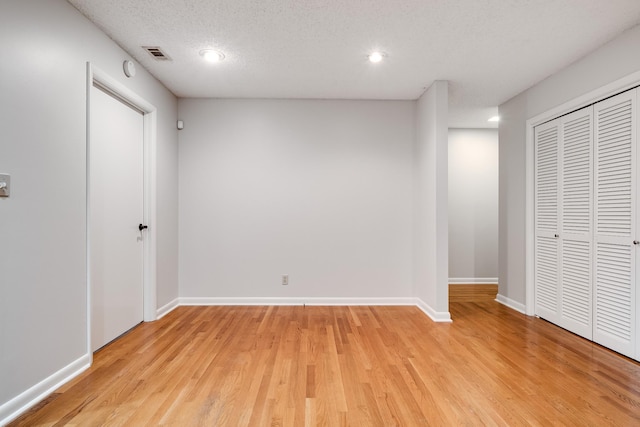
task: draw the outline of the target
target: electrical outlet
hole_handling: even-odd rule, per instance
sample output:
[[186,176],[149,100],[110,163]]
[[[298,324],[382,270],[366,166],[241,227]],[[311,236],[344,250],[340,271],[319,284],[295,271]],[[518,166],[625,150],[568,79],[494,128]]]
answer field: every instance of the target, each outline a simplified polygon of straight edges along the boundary
[[284,274],[286,275],[282,275],[282,285],[286,285],[285,286],[289,284],[289,278],[288,274]]

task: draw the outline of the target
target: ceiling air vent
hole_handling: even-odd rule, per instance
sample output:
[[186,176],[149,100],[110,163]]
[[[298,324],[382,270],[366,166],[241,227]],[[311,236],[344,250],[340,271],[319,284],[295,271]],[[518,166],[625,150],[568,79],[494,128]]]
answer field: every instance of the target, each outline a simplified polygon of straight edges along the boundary
[[155,60],[170,60],[171,58],[164,53],[159,46],[142,46],[142,48],[146,50]]

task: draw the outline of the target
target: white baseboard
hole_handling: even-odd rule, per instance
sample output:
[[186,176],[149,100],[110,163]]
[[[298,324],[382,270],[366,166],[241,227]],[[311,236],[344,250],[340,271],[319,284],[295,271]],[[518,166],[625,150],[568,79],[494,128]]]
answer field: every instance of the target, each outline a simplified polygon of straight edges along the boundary
[[163,306],[157,309],[156,316],[156,320],[158,320],[179,306],[179,298],[175,298],[175,299],[171,301]]
[[264,297],[230,297],[226,298],[210,297],[181,297],[179,300],[179,305],[192,306],[205,305],[313,305],[317,306],[322,305],[332,306],[357,305],[417,305],[414,298],[395,297],[381,298],[332,298],[314,297],[286,298]]
[[424,312],[428,316],[435,322],[451,323],[452,321],[451,317],[450,312],[446,311],[447,312],[440,312],[436,311],[429,305],[419,298],[414,298],[414,304]]
[[496,301],[508,307],[524,314],[526,314],[526,308],[524,304],[520,303],[502,295],[498,294],[496,298]]
[[452,322],[451,317],[449,312],[437,312],[427,304],[418,298],[408,297],[368,298],[281,298],[264,297],[260,298],[246,297],[231,297],[227,298],[207,297],[180,297],[178,305],[191,306],[242,305],[304,305],[317,306],[324,305],[329,306],[366,305],[391,306],[395,305],[400,306],[416,306],[435,322]]
[[460,284],[498,284],[498,277],[490,277],[488,278],[449,278],[447,282],[451,285]]
[[91,354],[86,354],[33,386],[14,398],[5,403],[0,406],[0,426],[5,425],[17,418],[36,404],[45,398],[58,388],[72,379],[90,367],[91,361]]

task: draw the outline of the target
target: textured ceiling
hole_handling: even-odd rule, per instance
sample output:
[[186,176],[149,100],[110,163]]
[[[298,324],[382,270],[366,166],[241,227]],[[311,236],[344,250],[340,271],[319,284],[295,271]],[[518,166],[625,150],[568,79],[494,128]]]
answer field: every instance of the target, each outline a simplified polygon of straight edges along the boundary
[[[417,99],[435,79],[450,81],[450,127],[491,127],[486,118],[496,113],[498,105],[564,67],[640,22],[640,0],[68,0],[102,29],[178,97],[368,99]],[[224,51],[226,59],[217,65],[204,62],[198,52],[206,47]],[[156,61],[140,46],[160,46],[172,61]],[[367,54],[374,50],[386,51],[386,60],[378,64],[368,63]]]

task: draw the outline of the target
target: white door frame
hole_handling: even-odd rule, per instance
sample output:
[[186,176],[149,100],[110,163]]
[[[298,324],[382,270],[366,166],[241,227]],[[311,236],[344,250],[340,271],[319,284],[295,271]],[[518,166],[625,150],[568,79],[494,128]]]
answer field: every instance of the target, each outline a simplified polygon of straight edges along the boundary
[[538,125],[568,113],[587,106],[624,91],[640,85],[640,72],[635,72],[620,79],[585,94],[538,115],[526,121],[525,171],[526,187],[525,214],[525,292],[525,315],[535,315],[534,256],[535,228],[534,213],[534,127]]
[[149,226],[143,241],[143,321],[152,321],[157,319],[156,281],[156,239],[157,235],[156,224],[156,129],[157,111],[156,107],[92,64],[87,61],[86,152],[86,183],[87,198],[86,202],[87,218],[86,240],[87,294],[87,345],[88,353],[92,356],[91,345],[91,295],[90,244],[91,240],[90,229],[91,216],[90,207],[91,196],[90,191],[91,176],[90,163],[91,135],[91,89],[95,86],[115,97],[122,100],[143,112],[143,160],[143,223]]

